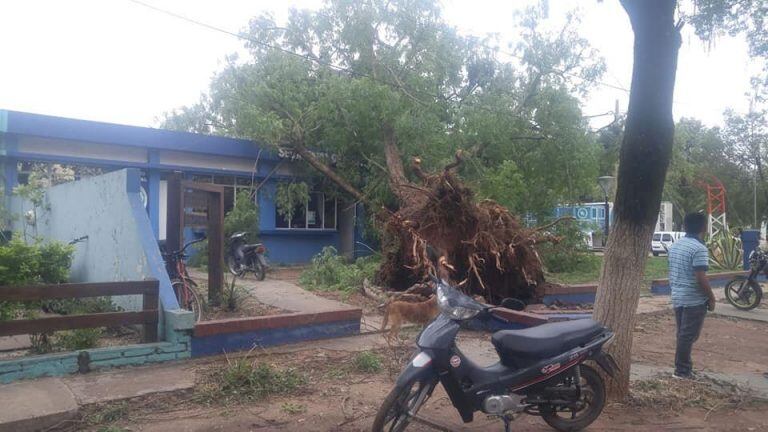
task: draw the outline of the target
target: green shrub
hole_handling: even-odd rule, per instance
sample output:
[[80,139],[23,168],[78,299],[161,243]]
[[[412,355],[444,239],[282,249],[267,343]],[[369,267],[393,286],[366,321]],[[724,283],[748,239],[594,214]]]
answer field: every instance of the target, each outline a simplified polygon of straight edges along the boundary
[[60,348],[66,351],[73,351],[87,349],[96,347],[99,339],[103,333],[102,329],[98,328],[94,328],[90,329],[78,329],[69,331],[59,332],[56,336],[56,340],[55,345]]
[[236,232],[246,232],[248,236],[249,242],[255,242],[259,233],[259,212],[257,204],[255,202],[250,189],[243,189],[238,191],[236,198],[236,202],[232,210],[227,213],[224,220],[224,228],[225,236],[228,237]]
[[70,268],[72,264],[74,250],[74,246],[54,241],[38,245],[40,253],[39,271],[39,280],[44,283],[53,284],[64,283],[68,281]]
[[[0,246],[0,285],[20,285],[42,283],[61,283],[67,281],[75,247],[58,242],[38,243],[28,244],[18,238],[14,238],[5,244]],[[26,308],[39,308],[40,302],[26,304],[7,302],[0,302],[0,321],[12,319],[22,314]]]
[[343,257],[338,255],[335,247],[329,246],[323,248],[322,252],[313,257],[310,267],[301,274],[300,283],[306,288],[311,290],[334,291],[350,292],[359,288],[365,278],[373,279],[381,263],[377,256],[372,256],[359,258],[353,263],[346,263]]
[[37,245],[28,245],[18,238],[14,238],[6,244],[0,247],[0,285],[15,285],[36,282],[40,279],[40,272],[41,250]]
[[593,254],[589,251],[587,245],[584,240],[584,236],[577,222],[572,220],[566,220],[554,226],[550,233],[561,238],[560,242],[554,243],[544,243],[537,246],[537,249],[546,270],[552,273],[561,273],[577,271],[585,272],[594,270],[600,266],[600,261],[594,258]]

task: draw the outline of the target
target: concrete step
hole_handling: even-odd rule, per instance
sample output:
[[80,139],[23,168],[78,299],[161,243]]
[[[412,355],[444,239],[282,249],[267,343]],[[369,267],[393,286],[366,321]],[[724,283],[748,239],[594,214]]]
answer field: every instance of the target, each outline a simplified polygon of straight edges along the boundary
[[44,378],[30,381],[21,381],[0,386],[0,432],[31,432],[45,430],[75,417],[78,411],[78,404],[71,390],[59,378]]
[[194,387],[195,376],[189,363],[176,362],[161,365],[131,368],[57,378],[44,378],[17,382],[0,386],[0,432],[28,432],[45,430],[77,416],[80,407],[91,404],[117,401],[152,394],[180,391]]

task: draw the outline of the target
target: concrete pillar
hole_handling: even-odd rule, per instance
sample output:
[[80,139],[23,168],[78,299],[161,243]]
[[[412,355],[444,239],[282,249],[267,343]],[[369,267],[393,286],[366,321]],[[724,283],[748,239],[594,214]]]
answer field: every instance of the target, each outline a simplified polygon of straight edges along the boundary
[[148,187],[148,213],[152,229],[156,238],[159,238],[160,231],[159,227],[160,221],[160,206],[165,204],[160,202],[160,172],[157,168],[153,168],[159,163],[159,157],[158,152],[154,150],[149,150],[149,168],[147,173]]

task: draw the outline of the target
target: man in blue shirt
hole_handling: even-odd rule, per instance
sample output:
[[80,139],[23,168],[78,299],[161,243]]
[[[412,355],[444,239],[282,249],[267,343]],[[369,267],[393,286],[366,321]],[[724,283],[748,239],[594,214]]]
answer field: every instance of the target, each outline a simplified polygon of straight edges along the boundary
[[675,314],[677,329],[677,341],[674,378],[690,379],[693,375],[691,353],[693,345],[699,337],[707,311],[713,311],[715,307],[715,298],[706,275],[709,259],[708,250],[702,240],[707,226],[706,216],[701,213],[692,213],[685,216],[684,223],[686,236],[673,244],[668,251],[671,298]]

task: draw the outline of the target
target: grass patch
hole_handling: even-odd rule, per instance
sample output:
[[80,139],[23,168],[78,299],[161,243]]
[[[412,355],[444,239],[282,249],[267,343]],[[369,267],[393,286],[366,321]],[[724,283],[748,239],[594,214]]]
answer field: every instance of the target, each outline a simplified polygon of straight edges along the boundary
[[[569,285],[573,284],[596,283],[599,279],[603,256],[593,255],[587,261],[587,263],[570,272],[556,273],[547,273],[547,279],[554,282]],[[648,285],[652,280],[666,278],[668,277],[668,264],[667,257],[656,257],[650,256],[646,261],[643,284]]]
[[200,386],[199,401],[208,403],[217,402],[230,402],[259,400],[268,396],[293,393],[306,383],[305,377],[293,369],[280,370],[269,364],[256,362],[246,356],[238,359],[228,360],[221,368],[212,372],[208,377],[207,383]]
[[350,293],[358,289],[366,278],[373,279],[380,265],[380,257],[372,256],[359,258],[353,263],[348,263],[343,257],[338,255],[336,249],[332,247],[325,247],[320,254],[313,257],[311,265],[302,273],[299,279],[301,286],[308,290],[333,291],[340,291],[344,293]]
[[287,402],[282,404],[281,409],[285,413],[293,415],[300,414],[306,412],[306,405],[291,402]]
[[353,361],[353,364],[356,371],[364,373],[377,373],[381,371],[383,367],[381,357],[377,354],[371,351],[364,351],[356,354]]
[[[129,413],[128,403],[124,401],[122,402],[111,403],[101,406],[96,410],[84,418],[84,423],[91,425],[96,425],[114,423],[127,417]],[[99,429],[107,431],[112,430],[105,427]],[[118,428],[117,430],[122,430]]]

